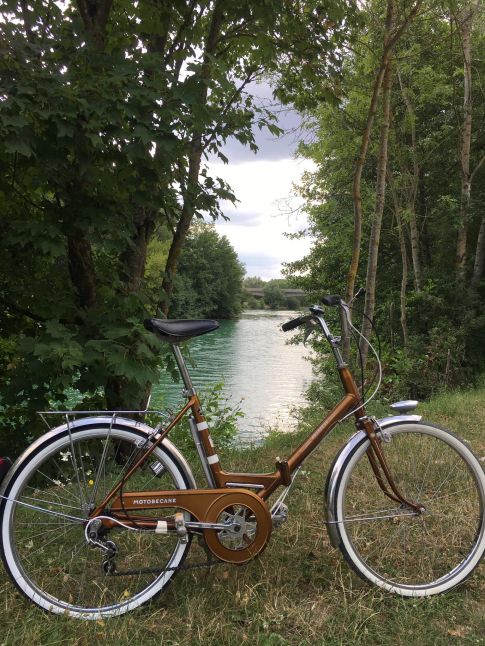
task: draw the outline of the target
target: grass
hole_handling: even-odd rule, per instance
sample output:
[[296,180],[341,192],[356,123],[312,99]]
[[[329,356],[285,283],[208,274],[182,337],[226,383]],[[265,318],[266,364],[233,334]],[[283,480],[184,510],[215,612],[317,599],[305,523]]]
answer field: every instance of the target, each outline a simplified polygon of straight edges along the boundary
[[[366,585],[351,572],[339,552],[331,547],[324,525],[323,492],[327,470],[332,457],[345,438],[344,429],[339,429],[307,461],[289,499],[289,521],[273,534],[269,546],[259,558],[243,567],[221,565],[208,570],[197,570],[179,574],[166,592],[148,607],[117,619],[94,622],[84,622],[45,614],[23,599],[7,581],[0,588],[0,644],[86,645],[110,640],[119,644],[167,645],[218,644],[239,646],[246,643],[267,646],[328,644],[430,645],[453,644],[485,644],[485,562],[462,587],[442,596],[419,600],[403,600]],[[485,437],[482,420],[485,397],[485,389],[443,395],[421,407],[423,416],[453,430],[468,441],[485,464]],[[221,458],[228,469],[267,470],[277,455],[286,456],[299,440],[293,436],[275,436],[259,449],[224,454]],[[194,543],[192,560],[202,560],[204,556],[199,546]]]

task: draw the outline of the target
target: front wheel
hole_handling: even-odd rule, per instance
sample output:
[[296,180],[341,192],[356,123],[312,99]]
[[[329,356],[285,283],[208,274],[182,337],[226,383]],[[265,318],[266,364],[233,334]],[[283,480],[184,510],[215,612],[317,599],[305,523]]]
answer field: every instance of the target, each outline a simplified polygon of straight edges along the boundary
[[[0,512],[3,560],[10,577],[23,594],[43,609],[56,613],[84,619],[95,619],[122,614],[143,604],[162,591],[182,564],[190,545],[182,542],[172,534],[127,529],[121,525],[101,534],[97,546],[89,545],[85,535],[86,522],[90,512],[123,477],[147,446],[147,434],[133,426],[116,422],[102,423],[86,420],[83,426],[48,435],[29,451],[5,488]],[[192,484],[172,452],[162,445],[156,448],[144,466],[140,467],[124,485],[124,491],[176,490],[189,488]],[[143,510],[143,515],[170,514],[171,510]]]
[[463,582],[478,564],[485,550],[485,475],[479,462],[463,441],[443,429],[424,423],[400,423],[385,429],[381,446],[397,487],[405,498],[425,508],[421,515],[408,507],[396,503],[383,493],[377,482],[368,460],[369,440],[364,434],[338,466],[333,494],[329,502],[334,536],[347,561],[361,577],[391,592],[406,596],[426,596],[444,592]]

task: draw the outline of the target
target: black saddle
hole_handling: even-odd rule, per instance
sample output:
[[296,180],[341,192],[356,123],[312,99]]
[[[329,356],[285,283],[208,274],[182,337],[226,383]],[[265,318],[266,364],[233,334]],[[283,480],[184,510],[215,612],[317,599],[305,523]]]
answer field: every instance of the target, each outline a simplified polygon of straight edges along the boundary
[[144,325],[146,329],[157,334],[160,339],[166,341],[173,343],[178,343],[189,339],[215,330],[219,328],[219,324],[217,321],[208,319],[192,320],[175,320],[157,319],[156,318],[144,320]]

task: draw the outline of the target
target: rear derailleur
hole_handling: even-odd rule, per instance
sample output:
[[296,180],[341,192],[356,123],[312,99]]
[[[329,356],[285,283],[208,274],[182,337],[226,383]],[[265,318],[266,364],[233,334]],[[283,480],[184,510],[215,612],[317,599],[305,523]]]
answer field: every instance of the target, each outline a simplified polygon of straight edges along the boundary
[[87,533],[88,543],[92,548],[98,548],[102,550],[104,558],[101,565],[102,569],[105,574],[113,574],[116,570],[116,565],[115,558],[118,552],[117,546],[112,540],[108,540],[101,534],[102,524],[101,520],[93,520],[89,525]]

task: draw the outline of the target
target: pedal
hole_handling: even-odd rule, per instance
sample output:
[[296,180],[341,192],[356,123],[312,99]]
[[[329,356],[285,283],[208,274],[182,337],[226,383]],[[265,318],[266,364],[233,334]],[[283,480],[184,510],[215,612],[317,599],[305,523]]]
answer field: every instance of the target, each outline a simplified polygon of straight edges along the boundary
[[182,512],[176,512],[174,516],[175,520],[175,529],[181,543],[188,543],[188,533],[187,528],[185,524],[184,515]]

